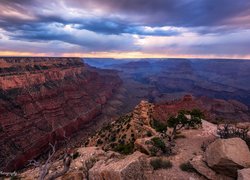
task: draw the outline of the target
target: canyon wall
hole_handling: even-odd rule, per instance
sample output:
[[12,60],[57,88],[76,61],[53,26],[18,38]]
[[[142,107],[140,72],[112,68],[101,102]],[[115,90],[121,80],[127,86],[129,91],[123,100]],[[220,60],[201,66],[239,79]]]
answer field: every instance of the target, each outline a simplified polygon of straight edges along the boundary
[[208,121],[216,123],[223,123],[230,122],[234,123],[241,122],[249,122],[250,120],[250,112],[248,106],[238,101],[234,100],[227,100],[211,98],[203,96],[204,97],[193,97],[190,95],[185,95],[183,98],[178,100],[167,102],[156,103],[154,107],[154,118],[162,121],[166,121],[170,116],[174,116],[181,110],[187,110],[200,109],[205,115],[205,119]]
[[108,71],[92,68],[82,62],[81,58],[0,58],[0,170],[14,170],[23,166],[27,161],[32,159],[40,154],[47,148],[49,143],[61,140],[66,136],[68,137],[80,129],[94,118],[101,114],[102,107],[113,94],[121,82],[115,71]]

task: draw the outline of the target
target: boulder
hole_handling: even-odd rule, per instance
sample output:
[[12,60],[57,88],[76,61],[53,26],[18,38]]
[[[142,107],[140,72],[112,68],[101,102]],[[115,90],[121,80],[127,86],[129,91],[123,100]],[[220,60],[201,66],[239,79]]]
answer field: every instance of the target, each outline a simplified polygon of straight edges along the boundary
[[248,147],[244,141],[242,139],[238,138],[233,138],[229,139],[218,139],[207,147],[205,154],[205,158],[208,165],[210,167],[216,171],[217,172],[227,176],[233,177],[237,177],[237,170],[248,167],[250,166],[250,153]]
[[237,180],[249,180],[250,178],[250,168],[245,168],[247,169],[238,170],[238,176]]
[[215,172],[210,168],[209,168],[203,160],[203,158],[200,154],[199,156],[195,156],[191,161],[190,159],[190,163],[196,171],[200,174],[204,176],[208,179],[211,180],[215,180],[217,179],[217,175],[216,172]]
[[145,179],[144,174],[144,164],[146,163],[143,163],[146,155],[137,151],[131,155],[128,156],[121,160],[116,160],[110,159],[107,161],[98,161],[89,171],[89,176],[90,180],[100,180],[104,179],[121,180],[131,180],[129,179],[143,180]]

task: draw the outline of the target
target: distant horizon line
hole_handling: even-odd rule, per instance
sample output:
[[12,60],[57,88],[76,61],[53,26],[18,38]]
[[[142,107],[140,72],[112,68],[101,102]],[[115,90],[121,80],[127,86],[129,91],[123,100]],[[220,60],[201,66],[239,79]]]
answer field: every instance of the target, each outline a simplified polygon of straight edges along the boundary
[[136,60],[145,59],[163,60],[172,59],[187,59],[192,60],[190,59],[199,60],[250,60],[250,58],[236,58],[218,57],[207,57],[209,58],[201,57],[140,57],[125,57],[121,58],[109,57],[89,57],[71,56],[15,56],[17,55],[11,56],[1,56],[0,54],[0,58],[71,58],[94,59],[112,59],[117,60],[122,59],[120,60],[127,59],[132,59]]
[[60,53],[54,52],[37,52],[13,51],[0,51],[0,57],[70,57],[89,58],[93,58],[126,59],[168,59],[172,58],[179,59],[219,59],[246,60],[250,60],[250,54],[245,55],[235,54],[230,55],[228,54],[196,54],[183,54],[161,53],[155,52],[155,53],[135,51],[127,52],[119,52],[113,51],[107,52],[103,51],[99,52],[85,52],[87,53],[81,52],[58,52]]

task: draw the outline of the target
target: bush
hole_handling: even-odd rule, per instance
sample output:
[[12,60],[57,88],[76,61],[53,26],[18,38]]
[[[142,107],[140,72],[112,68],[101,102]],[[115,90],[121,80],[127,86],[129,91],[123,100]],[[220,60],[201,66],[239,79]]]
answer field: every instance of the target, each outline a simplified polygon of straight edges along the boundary
[[153,134],[149,131],[147,131],[147,137],[151,137],[152,135]]
[[152,146],[149,150],[152,156],[156,156],[156,155],[158,151],[158,149],[156,147]]
[[196,117],[200,119],[204,119],[205,117],[205,115],[200,111],[202,110],[197,109],[193,109],[190,113],[190,115]]
[[75,152],[72,157],[72,159],[75,159],[79,157],[80,156],[79,152]]
[[164,142],[158,137],[155,137],[151,139],[153,142],[155,147],[156,147],[162,150],[163,153],[167,152],[166,151],[166,146]]
[[217,131],[220,138],[224,139],[233,138],[237,137],[240,138],[245,141],[248,146],[249,148],[250,146],[250,138],[248,134],[249,130],[248,127],[244,128],[243,127],[241,128],[237,127],[234,125],[228,124],[224,124],[223,127],[219,127],[218,125]]
[[195,172],[195,170],[191,164],[189,163],[191,162],[186,162],[188,163],[183,163],[180,165],[180,169],[183,171],[190,172]]
[[150,163],[154,170],[163,169],[167,169],[172,167],[172,163],[168,160],[164,160],[160,158],[157,158],[152,160],[151,159]]
[[166,131],[167,131],[167,125],[158,121],[154,119],[153,119],[150,124],[151,124],[151,128],[152,127],[158,132],[162,133]]
[[117,145],[114,149],[114,151],[116,151],[122,154],[127,154],[125,155],[130,154],[133,152],[134,148],[134,144],[132,143],[128,143],[130,144],[121,144]]

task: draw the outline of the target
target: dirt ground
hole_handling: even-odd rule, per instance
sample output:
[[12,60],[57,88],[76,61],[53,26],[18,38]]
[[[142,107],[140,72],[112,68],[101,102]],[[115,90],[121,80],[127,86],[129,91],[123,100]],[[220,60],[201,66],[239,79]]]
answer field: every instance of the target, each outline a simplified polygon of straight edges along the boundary
[[184,137],[176,139],[176,146],[174,147],[174,151],[176,155],[168,157],[164,157],[164,159],[169,160],[172,162],[173,166],[172,168],[165,170],[165,169],[154,171],[152,175],[152,173],[148,173],[148,176],[147,176],[149,180],[203,180],[207,179],[201,176],[196,173],[185,172],[180,169],[179,167],[182,163],[186,163],[187,162],[195,156],[200,155],[204,153],[201,148],[203,142],[207,142],[212,140],[216,138],[215,136],[216,126],[208,122],[204,121],[203,122],[203,128],[199,129],[183,130],[181,134],[181,135],[185,136]]

